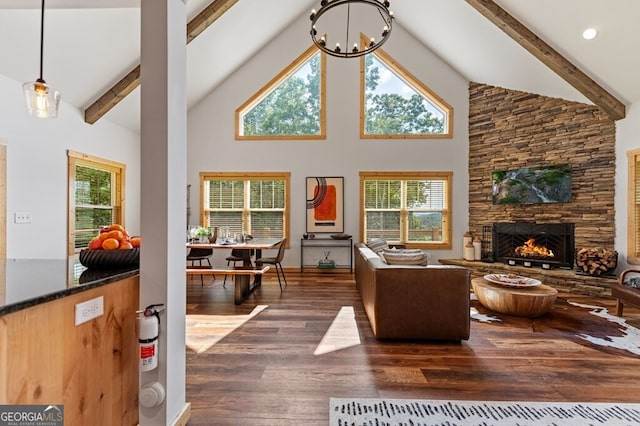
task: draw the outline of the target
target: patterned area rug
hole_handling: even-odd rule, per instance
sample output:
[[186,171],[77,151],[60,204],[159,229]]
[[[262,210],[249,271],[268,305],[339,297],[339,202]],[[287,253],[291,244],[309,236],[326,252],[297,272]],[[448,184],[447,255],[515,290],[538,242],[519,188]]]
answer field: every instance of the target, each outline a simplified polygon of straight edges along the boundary
[[591,425],[624,426],[640,425],[640,404],[578,403],[512,402],[490,401],[409,400],[403,399],[360,399],[330,398],[330,426],[362,426],[366,425],[387,426],[434,426],[438,425],[455,426],[488,425],[503,426],[580,426]]
[[547,335],[558,336],[597,350],[611,354],[640,358],[640,330],[630,324],[623,318],[618,317],[608,312],[606,308],[577,303],[559,297],[551,310],[546,314],[537,318],[525,318],[506,315],[490,311],[485,308],[476,300],[472,296],[471,305],[471,319],[475,321],[489,323],[496,326],[525,329],[529,329],[542,336]]

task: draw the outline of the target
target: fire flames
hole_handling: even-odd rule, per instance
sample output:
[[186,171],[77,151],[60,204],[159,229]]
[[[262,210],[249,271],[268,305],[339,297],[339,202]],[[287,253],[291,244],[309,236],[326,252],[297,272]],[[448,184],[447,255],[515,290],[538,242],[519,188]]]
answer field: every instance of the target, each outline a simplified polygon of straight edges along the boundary
[[535,244],[535,238],[530,238],[521,246],[515,248],[514,250],[517,255],[524,257],[538,257],[553,258],[554,256],[553,252],[544,246],[540,246]]

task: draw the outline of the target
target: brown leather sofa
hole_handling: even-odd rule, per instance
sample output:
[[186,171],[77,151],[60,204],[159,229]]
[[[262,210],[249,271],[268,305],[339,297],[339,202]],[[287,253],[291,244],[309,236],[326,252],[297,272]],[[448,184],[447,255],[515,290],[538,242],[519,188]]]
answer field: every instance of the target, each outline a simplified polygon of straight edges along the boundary
[[389,265],[363,243],[356,243],[354,252],[356,284],[361,296],[363,304],[374,334],[379,339],[404,339],[449,340],[456,341],[469,339],[470,330],[470,270],[462,267],[433,265],[421,266]]

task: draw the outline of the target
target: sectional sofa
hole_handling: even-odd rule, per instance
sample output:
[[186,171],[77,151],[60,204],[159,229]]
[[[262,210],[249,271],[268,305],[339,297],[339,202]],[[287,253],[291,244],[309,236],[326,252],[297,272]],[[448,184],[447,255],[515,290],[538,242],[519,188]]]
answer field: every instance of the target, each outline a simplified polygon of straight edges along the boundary
[[374,334],[379,339],[407,339],[459,341],[468,339],[470,332],[470,288],[471,270],[457,266],[431,265],[427,266],[404,264],[388,264],[378,253],[383,250],[375,251],[365,244],[357,242],[354,246],[355,275],[357,287]]

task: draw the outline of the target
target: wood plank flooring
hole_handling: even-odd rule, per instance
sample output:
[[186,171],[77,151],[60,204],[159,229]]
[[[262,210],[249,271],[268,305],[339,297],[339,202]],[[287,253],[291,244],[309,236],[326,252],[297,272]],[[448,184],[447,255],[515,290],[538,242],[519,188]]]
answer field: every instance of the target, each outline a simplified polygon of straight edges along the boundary
[[[612,355],[566,340],[528,329],[503,327],[472,321],[470,340],[461,342],[418,342],[378,341],[373,336],[352,276],[347,272],[321,273],[307,270],[303,273],[286,270],[288,286],[281,292],[274,274],[268,273],[262,284],[240,307],[233,304],[233,283],[228,279],[224,289],[221,275],[213,285],[211,277],[206,277],[202,287],[199,276],[190,277],[187,283],[187,315],[216,316],[211,323],[250,314],[257,305],[268,305],[263,311],[248,320],[201,353],[186,348],[186,400],[192,404],[190,425],[328,425],[330,397],[369,397],[482,400],[640,402],[640,358]],[[361,343],[350,347],[315,355],[320,343],[338,314],[350,324],[348,307],[352,306]],[[615,301],[568,295],[573,300],[585,304],[606,306],[613,314]],[[640,310],[627,305],[624,317],[636,327],[640,327]],[[354,337],[348,330],[336,331],[345,333],[345,339]]]

